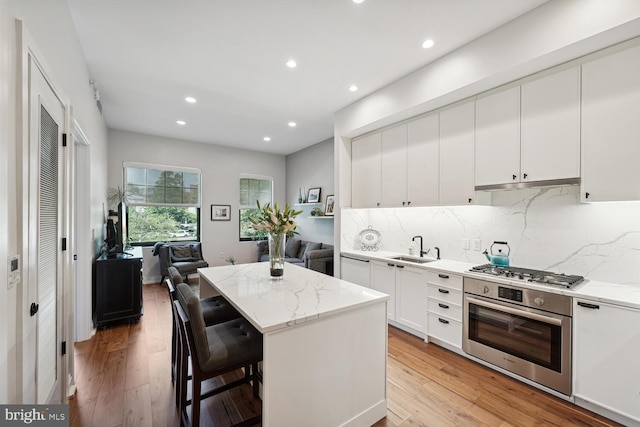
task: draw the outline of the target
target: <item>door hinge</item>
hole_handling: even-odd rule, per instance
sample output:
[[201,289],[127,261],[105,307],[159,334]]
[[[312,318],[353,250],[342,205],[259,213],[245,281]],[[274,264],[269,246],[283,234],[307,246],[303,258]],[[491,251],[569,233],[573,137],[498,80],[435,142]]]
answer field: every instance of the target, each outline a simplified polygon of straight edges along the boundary
[[66,341],[63,341],[61,344],[61,354],[62,356],[66,355]]
[[67,135],[68,134],[64,133],[62,135],[62,146],[65,147],[67,146]]
[[62,238],[62,251],[66,251],[67,249],[67,240],[66,238]]

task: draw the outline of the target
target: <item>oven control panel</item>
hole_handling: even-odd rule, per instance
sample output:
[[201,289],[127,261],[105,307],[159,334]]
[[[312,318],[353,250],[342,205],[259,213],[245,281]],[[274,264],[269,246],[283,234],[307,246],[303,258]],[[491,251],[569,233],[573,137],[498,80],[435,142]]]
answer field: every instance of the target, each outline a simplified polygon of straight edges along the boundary
[[522,290],[509,288],[501,286],[499,286],[498,291],[498,296],[501,298],[510,300],[518,302],[523,302],[523,294]]

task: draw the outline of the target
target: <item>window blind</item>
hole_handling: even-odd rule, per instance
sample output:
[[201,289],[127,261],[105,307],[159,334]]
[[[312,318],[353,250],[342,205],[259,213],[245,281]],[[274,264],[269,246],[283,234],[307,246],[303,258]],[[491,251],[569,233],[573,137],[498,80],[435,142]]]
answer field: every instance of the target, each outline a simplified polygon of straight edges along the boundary
[[126,200],[129,205],[138,206],[168,206],[201,207],[201,171],[198,169],[134,163],[124,163],[124,179],[126,191]]

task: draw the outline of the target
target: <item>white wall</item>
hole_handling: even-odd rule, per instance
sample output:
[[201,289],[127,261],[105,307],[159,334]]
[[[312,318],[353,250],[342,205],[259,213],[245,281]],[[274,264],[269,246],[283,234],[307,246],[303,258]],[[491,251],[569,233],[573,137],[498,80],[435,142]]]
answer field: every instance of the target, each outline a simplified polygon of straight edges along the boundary
[[[640,34],[640,2],[633,0],[564,0],[547,2],[538,8],[389,85],[336,113],[334,122],[336,191],[340,207],[349,207],[351,203],[351,138],[386,125],[433,110],[468,97],[636,36]],[[363,227],[370,218],[355,219],[361,212],[341,209],[336,212],[335,240],[347,245],[355,228]],[[405,211],[397,211],[404,221],[414,221],[426,214],[425,227],[429,227],[428,219],[431,212],[412,208]],[[442,225],[445,229],[453,229],[458,209],[447,210],[443,208],[439,212],[451,212],[450,224]],[[457,248],[460,235],[454,233],[451,243],[440,241],[439,245]],[[404,236],[401,222],[396,220],[394,229],[388,232]],[[523,262],[531,254],[524,245],[521,253]],[[444,256],[456,259],[455,250],[444,251]],[[575,251],[587,242],[583,239],[577,239]],[[532,236],[537,244],[549,241]],[[492,234],[484,238],[498,240]],[[587,226],[597,226],[588,221]]]
[[[73,108],[76,118],[91,141],[92,190],[90,195],[83,195],[95,213],[91,228],[100,228],[102,224],[101,206],[106,194],[106,169],[104,165],[106,150],[106,127],[96,107],[88,85],[88,73],[65,0],[0,0],[0,278],[7,278],[7,256],[22,253],[22,241],[19,233],[23,228],[23,219],[19,207],[22,191],[18,186],[17,157],[22,141],[17,139],[16,121],[18,116],[16,109],[16,97],[21,89],[16,87],[16,72],[18,53],[16,48],[15,19],[21,19],[48,67],[48,72],[56,83],[56,89],[60,91]],[[23,275],[21,284],[10,290],[0,285],[0,379],[0,403],[27,403],[33,401],[31,397],[32,384],[22,384],[22,352],[34,352],[32,348],[22,348],[22,309],[25,300]],[[81,230],[85,235],[90,235],[92,230]],[[29,267],[23,264],[22,271],[26,271]],[[82,286],[92,286],[88,283]]]
[[334,245],[334,221],[330,219],[310,219],[311,208],[318,207],[324,212],[324,204],[326,200],[326,195],[334,195],[333,138],[326,140],[287,156],[286,161],[287,182],[286,187],[286,202],[293,206],[298,203],[299,188],[304,187],[308,192],[309,188],[321,187],[321,205],[315,206],[296,206],[296,210],[303,210],[302,214],[297,217],[298,231],[301,239],[310,241],[321,242]]
[[[136,162],[198,168],[202,170],[202,185],[201,238],[204,256],[211,266],[225,265],[224,258],[232,254],[239,263],[256,262],[256,242],[239,242],[239,223],[238,216],[239,194],[239,181],[241,173],[273,177],[275,186],[274,200],[280,203],[285,201],[285,192],[286,162],[284,156],[237,149],[215,145],[173,139],[117,130],[109,130],[108,171],[108,179],[109,187],[123,186],[122,180],[123,162]],[[144,250],[144,283],[157,283],[161,277],[157,257],[152,257],[149,250]],[[231,221],[210,221],[210,204],[220,204],[231,205]]]

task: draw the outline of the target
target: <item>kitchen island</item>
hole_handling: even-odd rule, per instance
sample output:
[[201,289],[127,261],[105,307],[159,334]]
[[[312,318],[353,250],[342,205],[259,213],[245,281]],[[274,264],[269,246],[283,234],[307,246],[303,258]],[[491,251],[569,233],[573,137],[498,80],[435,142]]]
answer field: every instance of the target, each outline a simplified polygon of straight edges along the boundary
[[269,276],[269,263],[264,262],[199,269],[201,298],[219,293],[263,334],[262,426],[369,426],[386,416],[387,299],[389,295],[291,264],[285,264],[284,280],[272,281]]

